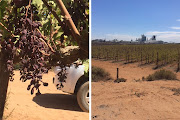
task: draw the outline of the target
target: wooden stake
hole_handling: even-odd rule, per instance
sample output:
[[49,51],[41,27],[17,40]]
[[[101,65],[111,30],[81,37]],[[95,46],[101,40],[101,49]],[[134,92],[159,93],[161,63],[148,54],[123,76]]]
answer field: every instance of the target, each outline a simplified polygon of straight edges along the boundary
[[119,78],[119,68],[117,68],[117,81]]

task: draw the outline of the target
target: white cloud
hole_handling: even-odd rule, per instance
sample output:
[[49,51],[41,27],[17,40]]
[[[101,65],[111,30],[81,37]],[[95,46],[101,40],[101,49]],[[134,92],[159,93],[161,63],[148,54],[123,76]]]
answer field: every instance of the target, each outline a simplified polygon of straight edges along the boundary
[[106,39],[109,40],[116,39],[121,40],[130,41],[131,39],[135,40],[137,37],[137,36],[128,35],[122,34],[106,34]]
[[176,42],[180,43],[180,32],[172,31],[151,31],[149,32],[148,32],[144,35],[148,35],[146,36],[151,37],[153,35],[157,35],[157,40],[162,40],[168,42],[174,42],[178,43]]
[[178,21],[180,21],[180,19],[175,20]]
[[169,28],[179,30],[180,28],[180,27],[171,27]]
[[115,39],[129,41],[132,39],[134,40],[140,36],[136,36],[124,34],[109,34],[101,35],[103,34],[99,35],[101,34],[93,36],[92,35],[92,40],[95,39],[102,39],[111,40]]

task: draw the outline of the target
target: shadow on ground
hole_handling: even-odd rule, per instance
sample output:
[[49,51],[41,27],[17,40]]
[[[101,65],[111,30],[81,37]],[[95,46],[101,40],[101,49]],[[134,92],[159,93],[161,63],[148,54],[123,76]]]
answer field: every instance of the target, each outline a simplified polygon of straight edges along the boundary
[[39,105],[43,107],[48,108],[60,109],[74,111],[78,111],[82,112],[82,111],[79,106],[77,102],[76,97],[75,95],[61,94],[42,94],[38,96],[35,96],[33,99],[34,103],[35,102]]

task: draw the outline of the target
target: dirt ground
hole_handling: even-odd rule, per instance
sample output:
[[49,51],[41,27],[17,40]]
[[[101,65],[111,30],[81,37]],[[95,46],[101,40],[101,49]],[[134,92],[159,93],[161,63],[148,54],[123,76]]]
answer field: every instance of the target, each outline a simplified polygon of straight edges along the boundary
[[43,75],[43,81],[45,81],[49,83],[49,87],[40,86],[40,88],[42,95],[38,96],[32,95],[31,96],[30,91],[27,91],[27,87],[29,83],[29,81],[24,82],[24,83],[19,80],[20,76],[19,71],[15,71],[15,77],[14,75],[15,80],[13,82],[9,82],[7,105],[8,110],[7,108],[5,111],[4,116],[9,118],[6,119],[9,120],[88,120],[89,118],[89,114],[85,112],[82,112],[77,103],[76,97],[62,92],[56,89],[56,88],[52,82],[53,77],[54,73],[50,71],[48,74]]
[[[110,61],[99,61],[92,59],[92,65],[103,68],[111,74],[112,78],[116,79],[116,68],[119,67],[119,77],[127,78],[127,82],[119,83],[114,83],[113,80],[106,82],[92,82],[92,120],[180,120],[180,95],[176,94],[177,93],[171,90],[175,88],[180,88],[180,81],[168,81],[162,80],[149,82],[140,80],[143,76],[145,77],[155,72],[156,71],[152,69],[152,65],[143,66],[139,67],[137,63],[125,65],[121,63],[113,63]],[[170,66],[166,66],[165,68],[171,70],[175,69]],[[176,73],[179,80],[180,78],[180,73]]]

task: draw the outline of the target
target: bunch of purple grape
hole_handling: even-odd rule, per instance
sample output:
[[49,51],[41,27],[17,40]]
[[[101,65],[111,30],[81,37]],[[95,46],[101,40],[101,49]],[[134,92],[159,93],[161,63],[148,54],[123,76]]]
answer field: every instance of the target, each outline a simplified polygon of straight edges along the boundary
[[[20,31],[20,38],[15,45],[16,45],[17,48],[21,49],[21,60],[22,66],[20,72],[22,81],[31,80],[31,82],[27,89],[29,90],[32,84],[33,85],[34,85],[31,90],[31,94],[35,93],[34,92],[34,88],[38,90],[37,95],[40,94],[39,88],[41,80],[42,80],[42,74],[48,72],[48,67],[47,69],[46,64],[48,61],[48,56],[42,53],[47,53],[49,52],[49,48],[47,47],[43,41],[44,41],[44,39],[38,30],[39,27],[42,26],[40,22],[36,22],[31,20],[31,19],[25,17],[20,19],[20,22],[22,25],[23,26],[15,31],[16,32]],[[46,85],[45,82],[44,85]]]
[[[9,29],[15,27],[13,28],[15,29],[10,31],[14,31],[14,37],[10,36],[4,40],[1,44],[2,48],[1,50],[5,57],[4,58],[6,64],[7,62],[7,66],[9,73],[10,71],[10,80],[11,78],[13,80],[12,76],[14,75],[13,72],[13,63],[14,57],[17,53],[18,54],[20,59],[20,72],[21,76],[20,80],[24,82],[28,80],[31,80],[30,84],[27,89],[30,90],[31,88],[31,94],[33,94],[35,88],[37,91],[37,95],[41,94],[40,93],[39,89],[40,83],[41,81],[45,87],[49,84],[42,82],[42,75],[43,73],[47,73],[49,68],[46,66],[48,62],[50,52],[49,48],[46,43],[47,42],[43,35],[40,32],[38,28],[42,26],[40,22],[37,21],[37,19],[33,18],[36,15],[32,15],[31,9],[37,12],[35,8],[35,6],[31,6],[28,11],[28,13],[26,13],[26,8],[22,9],[22,12],[21,10],[19,15],[16,10],[15,8],[14,11],[15,15],[13,16],[10,15],[7,19],[6,23],[7,23],[8,27],[7,28]],[[19,0],[14,0],[15,3]],[[16,4],[17,7],[20,3],[19,2],[18,5]],[[19,36],[20,37],[15,37],[15,36]],[[30,87],[33,86],[32,88]]]

